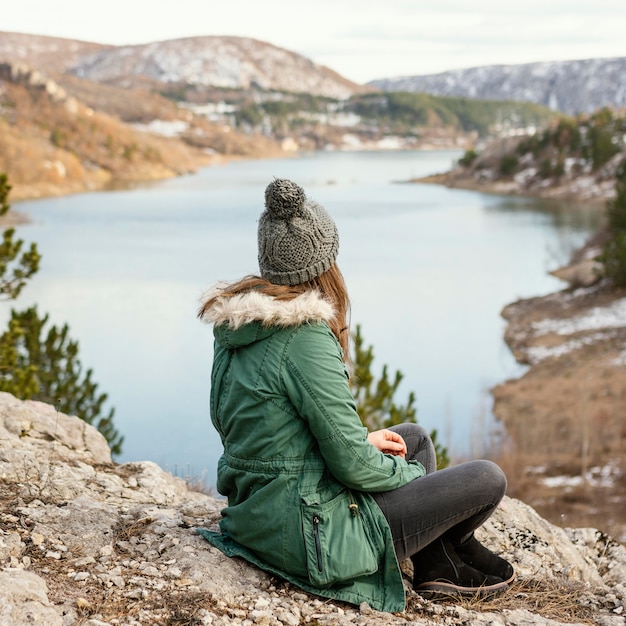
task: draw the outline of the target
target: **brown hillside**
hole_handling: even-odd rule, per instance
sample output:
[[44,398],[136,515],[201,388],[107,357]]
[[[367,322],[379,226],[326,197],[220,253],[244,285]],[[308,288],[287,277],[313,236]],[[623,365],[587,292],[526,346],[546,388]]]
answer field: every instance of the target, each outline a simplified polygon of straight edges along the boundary
[[[109,186],[169,177],[189,172],[225,156],[261,156],[278,154],[280,150],[276,143],[266,138],[253,138],[224,130],[160,97],[141,90],[122,90],[68,78],[64,79],[64,87],[27,68],[0,63],[0,170],[7,173],[13,187],[12,196],[14,200],[105,188]],[[141,131],[122,121],[148,122],[154,120],[169,122],[177,121],[183,130],[179,137],[167,137]]]
[[84,80],[68,75],[57,76],[56,82],[67,92],[86,105],[96,110],[102,111],[129,123],[147,123],[155,119],[170,121],[187,116],[173,101],[138,86],[132,89],[116,87]]

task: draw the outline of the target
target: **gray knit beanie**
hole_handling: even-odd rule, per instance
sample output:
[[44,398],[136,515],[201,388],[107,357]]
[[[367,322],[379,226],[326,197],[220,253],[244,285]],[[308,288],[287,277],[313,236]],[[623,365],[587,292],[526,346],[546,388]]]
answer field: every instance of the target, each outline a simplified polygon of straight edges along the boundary
[[287,285],[296,285],[314,279],[330,269],[333,265],[338,254],[339,238],[335,223],[322,206],[307,198],[303,189],[292,181],[285,179],[275,179],[265,189],[265,210],[259,219],[258,232],[258,257],[261,276],[274,284]]

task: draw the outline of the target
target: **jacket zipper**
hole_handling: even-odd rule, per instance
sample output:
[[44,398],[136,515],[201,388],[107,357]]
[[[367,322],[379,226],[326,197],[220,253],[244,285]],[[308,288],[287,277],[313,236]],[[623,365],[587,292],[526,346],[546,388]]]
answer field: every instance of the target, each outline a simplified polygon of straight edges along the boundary
[[320,518],[318,515],[314,515],[312,520],[313,524],[313,536],[315,544],[318,570],[321,574],[323,572],[321,543],[319,533],[319,528]]
[[349,500],[350,500],[349,508],[353,516],[355,517],[359,515],[359,508],[357,503],[355,502],[354,497],[351,491],[348,491]]

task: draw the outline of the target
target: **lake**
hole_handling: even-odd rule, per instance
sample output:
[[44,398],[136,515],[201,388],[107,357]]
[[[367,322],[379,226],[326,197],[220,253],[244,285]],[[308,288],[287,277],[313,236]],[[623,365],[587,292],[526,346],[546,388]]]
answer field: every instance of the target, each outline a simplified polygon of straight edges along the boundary
[[[498,429],[492,414],[491,386],[522,372],[503,341],[502,307],[516,299],[544,294],[565,286],[546,272],[562,264],[596,227],[598,211],[534,199],[495,196],[431,185],[405,184],[408,179],[448,170],[460,152],[435,152],[320,152],[282,160],[239,161],[201,169],[197,174],[125,190],[15,203],[14,208],[29,215],[33,222],[18,229],[20,237],[37,243],[43,256],[41,269],[14,305],[20,309],[36,302],[55,325],[69,324],[72,337],[80,342],[80,358],[116,410],[115,426],[126,437],[120,461],[151,460],[178,475],[200,477],[212,486],[221,447],[208,414],[209,382],[212,354],[212,330],[195,319],[198,300],[205,289],[219,280],[233,280],[257,271],[256,226],[263,207],[264,189],[274,176],[294,179],[336,219],[340,234],[339,263],[351,293],[353,326],[360,323],[366,344],[374,346],[376,374],[386,365],[405,374],[397,399],[404,402],[410,390],[417,396],[418,421],[428,429],[437,428],[441,440],[457,459],[479,455]],[[0,309],[5,324],[9,306]]]

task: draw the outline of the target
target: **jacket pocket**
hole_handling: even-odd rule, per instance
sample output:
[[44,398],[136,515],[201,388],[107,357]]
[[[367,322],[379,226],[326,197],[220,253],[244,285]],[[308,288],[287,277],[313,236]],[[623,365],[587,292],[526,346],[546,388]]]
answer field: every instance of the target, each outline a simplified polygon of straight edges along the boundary
[[373,549],[366,519],[351,493],[344,490],[328,502],[321,504],[316,494],[303,498],[302,508],[303,530],[307,561],[307,569],[311,584],[318,587],[326,587],[336,583],[347,581],[376,572],[378,568],[378,559]]

